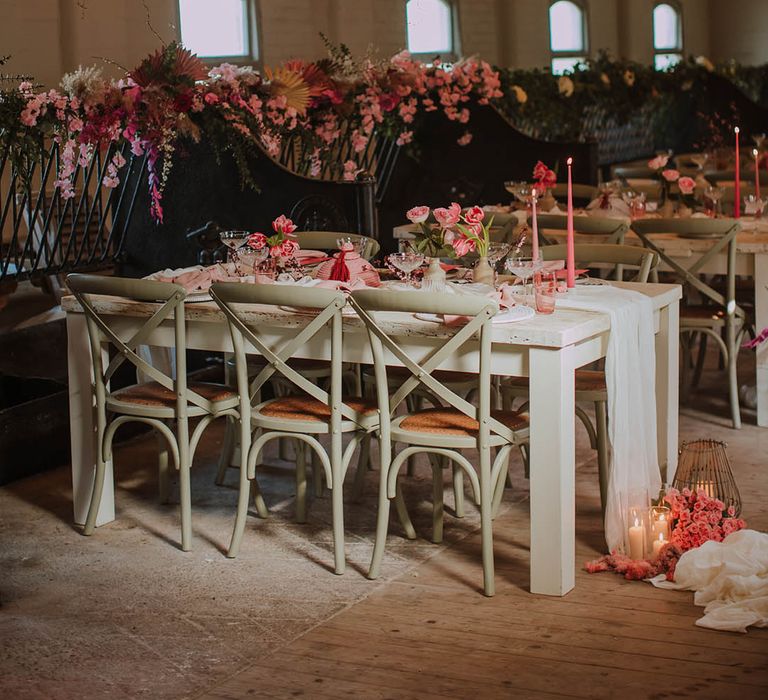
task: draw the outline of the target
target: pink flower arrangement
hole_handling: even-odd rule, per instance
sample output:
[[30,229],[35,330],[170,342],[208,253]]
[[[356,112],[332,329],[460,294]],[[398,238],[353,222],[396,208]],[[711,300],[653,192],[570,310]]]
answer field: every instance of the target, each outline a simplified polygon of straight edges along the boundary
[[458,203],[454,202],[447,208],[436,208],[433,212],[435,218],[440,226],[444,229],[450,228],[459,222],[461,217],[461,207]]
[[746,522],[740,518],[736,518],[733,506],[726,507],[721,500],[711,497],[702,488],[695,491],[686,488],[681,492],[675,489],[670,489],[663,499],[670,506],[670,521],[673,525],[669,542],[662,547],[657,558],[653,559],[632,560],[624,554],[613,552],[598,559],[587,563],[584,568],[591,573],[610,571],[623,574],[627,579],[645,579],[663,573],[668,580],[674,580],[674,573],[677,562],[684,552],[700,546],[708,541],[720,542],[728,535],[746,527]]
[[555,172],[547,167],[542,161],[538,161],[533,170],[533,177],[536,181],[537,189],[542,192],[552,188],[556,185],[557,180]]
[[250,234],[246,240],[246,245],[256,251],[268,248],[268,255],[274,259],[293,259],[299,249],[299,244],[294,240],[295,236],[294,232],[297,227],[292,221],[284,215],[279,215],[272,223],[272,227],[275,233],[269,237],[259,231]]

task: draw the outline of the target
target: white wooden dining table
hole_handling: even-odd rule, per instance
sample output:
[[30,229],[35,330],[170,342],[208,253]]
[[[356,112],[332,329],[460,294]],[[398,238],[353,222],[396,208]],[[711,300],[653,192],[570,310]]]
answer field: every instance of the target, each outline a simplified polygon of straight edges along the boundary
[[[553,315],[537,315],[527,320],[493,326],[492,373],[502,375],[530,376],[530,592],[562,597],[575,586],[575,455],[574,370],[605,356],[611,323],[607,314],[558,308]],[[62,305],[67,314],[70,416],[74,522],[83,523],[88,509],[94,470],[95,439],[94,402],[91,389],[92,368],[84,314],[73,296],[63,298]],[[679,285],[620,283],[621,287],[639,290],[653,300],[656,338],[656,404],[659,463],[663,473],[673,474],[676,467],[678,434],[678,334],[680,289]],[[185,304],[188,348],[231,353],[231,339],[222,314],[213,303]],[[414,357],[440,344],[452,331],[442,325],[404,313],[382,314],[379,322]],[[120,337],[129,338],[157,305],[102,296],[94,300],[95,309],[106,316]],[[307,315],[265,307],[249,313],[269,342],[279,346],[307,323]],[[366,328],[356,316],[344,318],[344,362],[371,363]],[[112,465],[108,466],[97,526],[114,520],[114,488]],[[477,371],[477,349],[470,343],[466,350],[447,361],[443,368],[458,371]],[[321,335],[299,351],[297,357],[329,359],[329,343]],[[173,328],[163,324],[145,341],[155,346],[172,347]]]

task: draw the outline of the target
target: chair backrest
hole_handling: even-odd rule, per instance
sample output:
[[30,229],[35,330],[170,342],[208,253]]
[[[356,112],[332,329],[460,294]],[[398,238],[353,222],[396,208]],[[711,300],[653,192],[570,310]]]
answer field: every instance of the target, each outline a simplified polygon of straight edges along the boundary
[[[745,313],[735,302],[736,256],[736,237],[741,225],[737,219],[721,218],[677,218],[673,219],[645,219],[637,220],[632,223],[632,228],[645,246],[658,254],[660,260],[668,266],[682,284],[687,284],[718,305],[729,315],[734,315],[743,318]],[[693,239],[712,239],[712,246],[697,258],[695,254],[685,259],[688,263],[684,267],[679,261],[664,250],[663,239],[654,238],[660,234],[673,235]],[[717,255],[725,249],[727,257],[726,290],[725,295],[705,282],[700,276],[700,271]]]
[[654,178],[656,175],[656,171],[647,166],[616,166],[613,170],[613,176],[618,179],[641,178]]
[[[623,243],[624,237],[630,226],[630,220],[626,218],[617,218],[581,215],[583,216],[574,216],[574,231],[579,234],[596,235],[604,236],[607,243]],[[541,234],[544,229],[567,231],[567,216],[563,215],[541,214],[537,216],[538,229],[542,238],[546,239],[546,234]],[[529,216],[529,226],[533,225]],[[556,244],[555,240],[546,242]]]
[[[637,271],[630,281],[646,283],[650,273],[658,265],[658,254],[653,251],[636,246],[615,244],[575,244],[574,251],[576,264],[581,267],[590,267],[597,264],[609,264],[614,266],[614,277],[619,280],[623,279],[623,271],[626,267]],[[563,260],[566,256],[566,245],[560,244],[539,248],[543,260]]]
[[302,249],[318,249],[324,251],[332,251],[337,249],[337,239],[349,237],[353,239],[360,239],[365,242],[362,252],[362,257],[369,260],[379,253],[380,247],[379,242],[375,239],[361,234],[341,232],[323,231],[296,231],[295,234],[297,242]]
[[[498,311],[497,302],[484,296],[377,290],[359,290],[352,293],[351,302],[368,330],[372,353],[382,433],[388,435],[390,417],[407,396],[420,387],[446,404],[479,421],[480,427],[478,441],[483,442],[491,432],[512,440],[512,431],[490,416],[491,378],[491,320]],[[467,316],[470,320],[438,345],[424,348],[417,358],[408,353],[376,318],[379,312],[396,312]],[[479,348],[477,352],[478,402],[477,407],[431,375],[449,358],[467,352],[470,341],[475,341],[479,334]],[[400,364],[409,370],[410,375],[390,397],[387,379],[387,360]],[[469,354],[472,366],[465,371],[473,371],[475,367],[473,354]]]
[[[264,385],[277,373],[303,392],[329,406],[331,413],[331,426],[339,426],[343,416],[351,420],[357,415],[342,402],[342,310],[346,303],[345,295],[338,291],[313,287],[299,287],[287,285],[258,285],[235,283],[217,283],[211,286],[210,294],[226,317],[232,339],[241,409],[248,413],[252,402]],[[330,325],[330,392],[319,387],[289,365],[289,360],[316,336],[327,331]],[[307,312],[307,324],[294,336],[277,345],[265,338],[258,321],[248,317],[255,310],[264,311],[264,307],[290,307]],[[249,384],[246,354],[255,352],[264,357],[266,365]]]
[[[574,199],[592,201],[598,196],[598,188],[593,185],[577,183],[572,183],[572,190]],[[565,201],[567,197],[567,183],[557,183],[552,189],[553,196]]]
[[[176,394],[178,415],[185,416],[188,402],[210,411],[212,406],[209,400],[188,389],[186,375],[186,330],[184,308],[185,290],[180,285],[155,281],[82,274],[70,274],[67,278],[67,284],[80,304],[85,315],[91,348],[97,402],[102,406],[108,392],[107,385],[117,369],[127,361],[145,375]],[[151,315],[129,339],[125,340],[110,326],[109,316],[96,309],[95,296],[119,297],[158,306]],[[174,326],[176,376],[172,377],[152,365],[138,354],[139,346],[147,344],[152,333],[163,324],[172,319]],[[105,369],[102,354],[105,345],[114,347],[117,352]]]
[[[735,170],[708,170],[703,173],[706,180],[713,184],[717,184],[722,183],[727,186],[733,187],[735,180]],[[742,185],[742,189],[746,186],[753,186],[755,182],[753,165],[748,168],[742,167],[740,171],[740,178]],[[768,173],[761,169],[759,173],[760,185],[768,185]]]

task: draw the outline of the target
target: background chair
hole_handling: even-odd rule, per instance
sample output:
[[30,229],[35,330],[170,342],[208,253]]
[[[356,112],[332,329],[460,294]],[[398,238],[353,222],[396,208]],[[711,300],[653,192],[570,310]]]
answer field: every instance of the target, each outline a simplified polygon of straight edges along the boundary
[[380,245],[376,239],[360,234],[345,232],[319,231],[296,231],[295,236],[300,248],[309,250],[334,251],[338,250],[337,239],[349,237],[353,239],[359,239],[365,243],[361,250],[361,256],[367,260],[371,259],[379,253]]
[[[603,236],[603,243],[616,243],[623,244],[625,235],[630,226],[630,220],[623,218],[602,217],[581,215],[583,216],[574,216],[574,230],[576,234]],[[546,233],[546,230],[567,231],[567,215],[538,214],[537,220],[540,242],[548,245],[560,243],[560,239]],[[530,216],[527,223],[532,227],[532,220]]]
[[[680,331],[683,348],[689,349],[691,339],[700,336],[714,339],[728,371],[729,393],[733,428],[741,428],[738,391],[737,360],[740,343],[745,329],[746,313],[736,302],[736,237],[741,225],[736,219],[684,218],[680,219],[646,219],[633,222],[632,228],[646,247],[656,252],[676,280],[684,286],[685,300],[680,310]],[[698,257],[694,254],[685,260],[685,265],[665,251],[662,240],[654,237],[659,234],[683,236],[687,238],[713,239],[713,245]],[[700,271],[706,268],[707,263],[723,251],[727,257],[727,271],[722,289],[718,289],[706,281]],[[688,388],[687,374],[689,359],[686,352],[683,362],[682,378],[684,390]],[[706,345],[700,347],[697,375],[703,362]],[[700,296],[701,302],[693,298],[696,293]]]
[[[593,449],[597,451],[601,506],[604,510],[606,504],[609,469],[607,418],[607,390],[604,370],[582,369],[575,371],[575,390],[576,414],[585,426]],[[596,263],[613,265],[617,279],[621,279],[624,269],[637,270],[631,281],[645,283],[658,263],[658,256],[655,252],[635,246],[602,244],[579,244],[574,247],[575,260],[578,267],[588,267]],[[529,377],[508,377],[502,379],[501,386],[504,408],[511,409],[515,398],[523,398],[527,406],[529,391]],[[566,253],[566,245],[543,246],[540,251],[543,260],[562,260]],[[580,403],[593,403],[595,412],[594,426],[587,413],[580,407]]]
[[[117,429],[126,422],[140,422],[150,425],[168,441],[180,479],[180,498],[183,551],[191,550],[191,497],[190,470],[196,447],[205,428],[219,416],[231,416],[242,424],[241,415],[237,412],[238,398],[232,390],[222,385],[199,382],[186,382],[186,336],[184,306],[185,290],[178,285],[152,281],[74,274],[68,276],[67,283],[82,307],[86,317],[93,364],[98,449],[93,491],[83,534],[89,535],[93,532],[103,489],[106,462],[112,458],[112,440]],[[124,340],[109,324],[109,318],[99,313],[93,302],[96,295],[123,297],[141,302],[158,303],[158,308],[131,338]],[[160,325],[173,322],[174,332],[176,377],[171,377],[149,364],[137,354],[137,350]],[[138,383],[113,392],[109,388],[110,378],[126,360],[154,381]],[[160,465],[161,500],[167,495],[167,454],[161,456]],[[110,345],[117,354],[106,364],[104,349]],[[189,437],[189,418],[201,419]],[[108,421],[108,414],[118,417]]]
[[[306,446],[316,454],[331,492],[335,572],[340,575],[345,571],[343,509],[343,482],[355,448],[379,426],[376,402],[358,397],[342,399],[342,309],[347,302],[343,293],[331,290],[273,285],[246,285],[234,283],[222,283],[211,286],[211,295],[226,317],[232,337],[241,416],[248,416],[256,433],[248,452],[247,462],[241,465],[239,494],[236,518],[228,556],[233,558],[238,553],[246,521],[251,482],[255,479],[256,461],[263,448],[272,440],[287,437],[298,441],[296,465],[296,516],[300,523],[306,519]],[[249,320],[249,305],[287,306],[315,311],[306,326],[293,337],[278,343],[263,337],[258,324]],[[290,363],[296,353],[321,334],[330,336],[330,387],[327,391],[303,376]],[[299,390],[301,394],[259,401],[259,391],[274,375],[280,375]],[[247,354],[255,351],[266,359],[266,365],[249,384]],[[326,451],[319,439],[326,435],[330,441],[330,452]],[[344,449],[342,441],[344,434],[352,438]]]
[[[433,473],[433,541],[441,542],[443,522],[443,491],[442,468],[454,462],[467,474],[480,509],[484,584],[484,594],[494,595],[494,575],[492,525],[494,501],[501,496],[508,460],[513,447],[527,444],[528,426],[526,417],[511,411],[491,411],[491,319],[498,310],[497,304],[487,298],[415,292],[394,292],[378,290],[352,292],[352,303],[366,325],[372,350],[380,421],[380,483],[376,539],[368,578],[376,578],[379,574],[388,528],[390,500],[395,497],[399,469],[411,455],[421,453],[429,454]],[[470,316],[469,322],[441,344],[414,358],[376,322],[376,313],[394,311],[414,313],[456,314]],[[473,405],[438,380],[436,372],[444,361],[462,351],[467,343],[475,340],[479,333],[479,350],[476,369],[478,406]],[[442,400],[445,405],[414,411],[393,418],[396,410],[409,394],[421,386]],[[389,357],[408,368],[410,375],[391,396],[388,372]],[[474,468],[461,450],[476,449],[479,455],[479,471]],[[393,446],[396,442],[407,446],[392,459]],[[493,448],[498,450],[494,459],[491,453]]]

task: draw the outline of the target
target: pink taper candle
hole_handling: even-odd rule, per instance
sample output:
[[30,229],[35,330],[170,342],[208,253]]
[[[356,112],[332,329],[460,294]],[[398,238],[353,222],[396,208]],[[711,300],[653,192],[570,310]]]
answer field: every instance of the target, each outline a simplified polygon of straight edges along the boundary
[[740,130],[738,126],[734,128],[735,136],[735,171],[734,194],[734,218],[740,218],[740,162],[739,139]]
[[567,288],[571,288],[575,286],[575,268],[574,235],[573,208],[572,179],[572,157],[568,157],[567,162],[567,236],[566,259]]
[[537,217],[537,191],[534,187],[531,192],[532,210],[532,258],[535,262],[539,257],[538,228]]
[[759,164],[759,153],[757,149],[753,149],[753,153],[755,164],[755,195],[756,199],[760,199],[760,187]]

